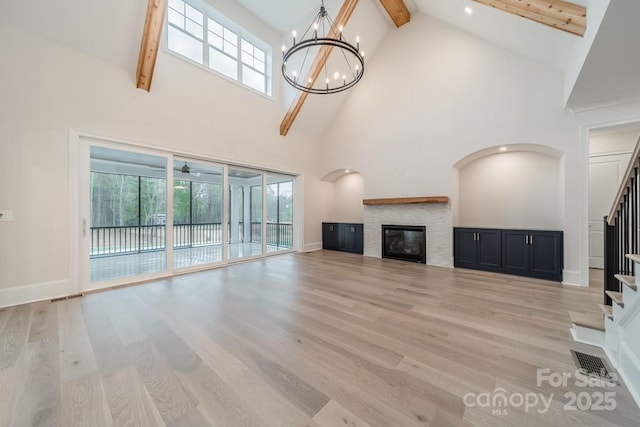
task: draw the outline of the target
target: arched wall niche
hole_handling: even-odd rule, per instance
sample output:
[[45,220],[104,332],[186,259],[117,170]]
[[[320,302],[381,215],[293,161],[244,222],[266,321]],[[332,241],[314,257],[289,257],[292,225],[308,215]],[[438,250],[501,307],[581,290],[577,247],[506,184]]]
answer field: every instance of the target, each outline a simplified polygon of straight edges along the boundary
[[333,222],[362,223],[364,212],[362,202],[364,195],[364,179],[362,174],[355,170],[351,169],[339,169],[327,173],[321,180],[333,183],[333,203],[329,220]]
[[564,153],[549,146],[534,144],[513,144],[492,147],[475,152],[463,158],[454,165],[454,183],[452,209],[454,226],[484,227],[491,228],[518,228],[559,230],[563,229],[564,209],[562,202],[564,195]]

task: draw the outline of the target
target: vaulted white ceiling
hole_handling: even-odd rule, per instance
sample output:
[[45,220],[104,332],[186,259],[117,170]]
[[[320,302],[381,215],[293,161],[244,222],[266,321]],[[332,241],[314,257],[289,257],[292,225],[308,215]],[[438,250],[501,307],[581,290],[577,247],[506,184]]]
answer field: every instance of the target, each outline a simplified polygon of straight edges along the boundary
[[[471,0],[405,0],[405,3],[411,12],[421,12],[530,58],[541,61],[563,71],[566,67],[569,55],[579,37],[565,32],[560,31],[478,3]],[[309,23],[321,4],[321,0],[269,0],[236,0],[281,33],[287,34],[301,24]],[[331,14],[335,15],[341,4],[342,0],[325,0],[325,5]],[[374,3],[380,14],[387,15],[378,0],[361,0],[361,3]],[[587,6],[588,0],[572,0],[573,3]],[[474,12],[470,15],[465,12],[467,6]],[[357,10],[368,6],[359,4]]]
[[[637,76],[640,68],[640,51],[636,45],[640,37],[640,25],[635,24],[640,12],[640,0],[571,0],[588,7],[588,14],[599,6],[602,10],[611,1],[596,37],[593,23],[588,24],[587,32],[592,31],[591,38],[581,38],[469,0],[404,0],[411,12],[426,14],[525,57],[574,76],[569,82],[565,97],[568,106],[577,109],[640,98],[640,80]],[[128,70],[135,71],[146,6],[146,0],[111,0],[107,2],[71,0],[59,0],[55,2],[40,2],[38,8],[32,7],[32,2],[12,1],[0,1],[0,20],[77,49]],[[290,43],[290,33],[293,28],[303,32],[319,8],[322,0],[207,0],[214,5],[234,3],[242,6],[280,34],[282,43]],[[394,26],[379,0],[361,0],[344,31],[348,37],[360,36],[367,58],[374,56],[376,49],[389,31],[403,31]],[[309,97],[294,125],[301,130],[322,133],[348,95],[348,91],[338,95]],[[342,0],[324,0],[328,11],[334,18],[342,4]],[[283,109],[287,108],[296,93],[285,88]],[[471,15],[464,12],[468,6],[474,11]],[[276,77],[280,76],[276,63]]]

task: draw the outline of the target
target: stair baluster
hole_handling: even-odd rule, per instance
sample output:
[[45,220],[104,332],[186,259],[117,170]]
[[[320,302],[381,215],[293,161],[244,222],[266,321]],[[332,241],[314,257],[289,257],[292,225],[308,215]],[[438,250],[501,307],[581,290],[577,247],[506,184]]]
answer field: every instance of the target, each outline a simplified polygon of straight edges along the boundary
[[620,292],[622,288],[620,282],[615,278],[615,274],[634,275],[635,263],[624,255],[629,254],[640,254],[640,144],[640,140],[638,140],[610,212],[605,218],[605,225],[604,229],[605,239],[604,286],[604,301],[607,306],[613,304],[606,291]]

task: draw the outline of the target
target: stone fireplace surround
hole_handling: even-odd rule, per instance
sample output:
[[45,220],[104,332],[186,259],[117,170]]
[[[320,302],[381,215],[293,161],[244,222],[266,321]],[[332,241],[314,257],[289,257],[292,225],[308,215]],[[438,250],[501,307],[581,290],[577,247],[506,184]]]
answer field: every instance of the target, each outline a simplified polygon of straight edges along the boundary
[[421,225],[426,226],[426,264],[434,266],[453,267],[453,234],[451,205],[447,203],[390,204],[368,204],[364,202],[364,256],[382,258],[382,224],[389,225]]

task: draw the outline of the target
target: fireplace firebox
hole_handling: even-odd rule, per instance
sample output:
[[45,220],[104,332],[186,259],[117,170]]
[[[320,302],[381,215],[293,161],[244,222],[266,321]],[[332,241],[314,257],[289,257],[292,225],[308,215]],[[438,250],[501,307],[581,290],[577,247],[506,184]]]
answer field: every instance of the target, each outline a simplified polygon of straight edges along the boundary
[[393,225],[382,225],[382,257],[426,264],[426,226]]

